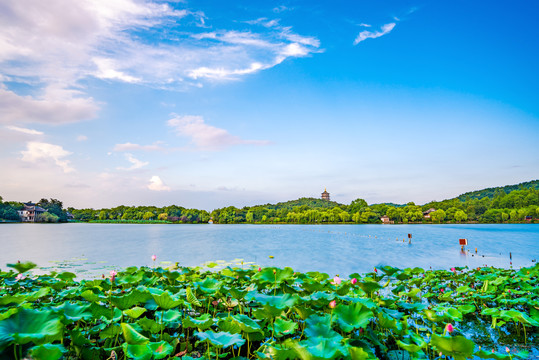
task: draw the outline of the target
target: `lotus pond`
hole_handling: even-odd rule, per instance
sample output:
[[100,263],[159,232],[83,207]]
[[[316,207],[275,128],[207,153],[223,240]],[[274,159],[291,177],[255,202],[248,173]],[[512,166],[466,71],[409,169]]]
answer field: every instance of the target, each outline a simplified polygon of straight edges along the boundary
[[346,279],[317,272],[294,272],[291,268],[229,267],[216,271],[207,271],[202,268],[174,266],[170,268],[132,267],[99,279],[75,281],[75,273],[65,272],[32,276],[33,263],[10,264],[11,269],[0,273],[0,357],[7,359],[162,359],[171,358],[194,359],[442,359],[527,359],[537,356],[539,320],[538,265],[516,271],[486,267],[473,269],[425,270],[418,268],[399,269],[387,266],[362,275],[354,273]]

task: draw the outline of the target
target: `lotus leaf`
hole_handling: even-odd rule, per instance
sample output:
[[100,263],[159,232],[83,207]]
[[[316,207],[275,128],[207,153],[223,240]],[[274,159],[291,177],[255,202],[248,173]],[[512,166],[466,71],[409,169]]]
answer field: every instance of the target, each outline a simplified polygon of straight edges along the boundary
[[350,305],[338,305],[334,310],[334,314],[336,317],[336,321],[340,328],[346,332],[350,332],[356,329],[363,328],[368,325],[370,321],[373,316],[373,312],[358,303]]
[[124,313],[126,315],[133,319],[137,319],[138,318],[147,311],[145,308],[141,307],[133,307],[133,308],[125,310]]
[[62,358],[63,354],[67,352],[63,345],[59,344],[44,344],[42,345],[36,346],[30,349],[30,354],[31,352],[32,359],[39,360],[57,360]]
[[183,326],[187,328],[197,328],[201,330],[204,330],[208,328],[212,325],[213,325],[214,321],[210,314],[204,314],[196,318],[188,317],[185,318],[183,322]]
[[198,289],[205,293],[209,294],[213,294],[218,291],[222,287],[223,283],[211,277],[207,277],[201,282],[196,282],[195,285]]
[[472,355],[474,351],[474,341],[469,340],[462,336],[440,336],[436,334],[433,334],[431,340],[431,344],[435,346],[439,352],[447,356],[452,356],[456,360],[464,360]]
[[138,332],[129,324],[125,323],[121,323],[121,326],[124,338],[127,344],[132,345],[138,345],[147,344],[149,341],[149,339]]
[[[133,290],[120,296],[112,296],[111,299],[113,305],[123,311],[131,308],[136,305],[143,303],[150,299],[156,297],[152,294],[151,296],[148,292],[143,292],[137,289],[133,289]],[[165,297],[164,295],[161,296]]]
[[166,291],[155,291],[159,289],[157,289],[150,288],[150,292],[153,299],[160,309],[167,310],[175,308],[184,303],[182,299],[174,296],[170,293]]
[[0,350],[10,343],[23,344],[31,342],[37,345],[53,340],[61,338],[63,330],[63,325],[57,317],[52,311],[42,311],[23,308],[9,318],[0,321]]
[[231,334],[227,332],[214,332],[210,330],[203,332],[196,332],[195,334],[201,341],[208,342],[215,346],[219,348],[226,348],[234,345],[241,346],[243,345],[245,341],[240,334]]
[[280,318],[279,318],[275,320],[274,325],[275,334],[278,336],[290,335],[295,333],[296,329],[298,328],[298,324],[295,322],[291,320],[287,320]]
[[56,312],[61,313],[63,316],[62,322],[66,325],[83,319],[86,320],[90,319],[93,316],[89,309],[91,304],[84,304],[80,302],[74,303],[65,302],[62,305],[51,308]]
[[37,266],[35,263],[31,262],[23,262],[25,263],[17,262],[19,263],[11,264],[7,264],[7,267],[13,268],[19,272],[19,273],[23,273],[28,271],[36,267]]

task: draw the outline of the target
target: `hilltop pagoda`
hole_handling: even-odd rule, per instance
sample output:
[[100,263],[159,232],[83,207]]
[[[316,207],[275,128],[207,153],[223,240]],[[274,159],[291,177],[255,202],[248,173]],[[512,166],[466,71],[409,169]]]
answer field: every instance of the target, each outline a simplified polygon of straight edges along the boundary
[[328,193],[325,187],[323,194],[322,192],[321,197],[321,199],[324,200],[330,201],[330,196],[329,191]]

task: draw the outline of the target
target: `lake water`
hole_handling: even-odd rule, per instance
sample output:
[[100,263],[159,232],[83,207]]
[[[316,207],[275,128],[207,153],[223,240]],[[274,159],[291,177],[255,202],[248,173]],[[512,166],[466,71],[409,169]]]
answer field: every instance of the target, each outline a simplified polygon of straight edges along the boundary
[[[539,224],[453,225],[228,225],[96,224],[75,223],[71,224],[0,224],[0,269],[7,270],[5,264],[19,261],[33,261],[45,270],[70,270],[85,278],[108,272],[109,268],[118,269],[133,265],[168,266],[169,262],[177,262],[185,266],[196,266],[211,261],[253,262],[261,266],[289,266],[298,271],[322,271],[332,275],[339,274],[345,276],[355,272],[364,273],[372,270],[374,266],[385,264],[403,268],[417,266],[436,269],[463,266],[475,267],[480,266],[512,267],[533,266],[539,257]],[[461,252],[458,238],[467,238],[469,243],[465,252]],[[408,244],[408,233],[412,233],[412,244]],[[157,260],[154,265],[150,257],[157,254]]]

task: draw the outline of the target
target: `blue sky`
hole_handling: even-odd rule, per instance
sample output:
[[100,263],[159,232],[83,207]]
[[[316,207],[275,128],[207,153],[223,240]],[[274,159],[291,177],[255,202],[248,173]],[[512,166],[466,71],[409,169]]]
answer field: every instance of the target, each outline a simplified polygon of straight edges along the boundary
[[346,204],[359,197],[372,203],[440,200],[481,188],[517,183],[539,178],[539,110],[538,29],[534,24],[539,5],[534,2],[456,2],[356,1],[313,2],[88,0],[74,2],[65,0],[28,0],[0,6],[0,146],[0,194],[6,200],[26,201],[52,197],[62,199],[66,206],[99,208],[120,205],[179,205],[210,210],[227,205],[244,206],[307,197],[319,197],[325,186],[335,200]]

